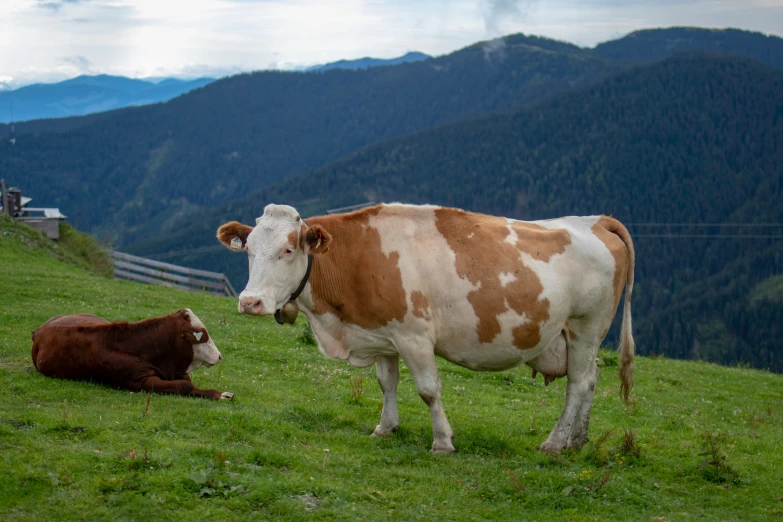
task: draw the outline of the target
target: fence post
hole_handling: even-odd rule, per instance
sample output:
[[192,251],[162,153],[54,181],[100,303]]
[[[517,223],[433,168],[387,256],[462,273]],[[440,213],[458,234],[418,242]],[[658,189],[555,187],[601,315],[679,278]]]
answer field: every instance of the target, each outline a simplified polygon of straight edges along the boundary
[[11,215],[9,208],[8,198],[7,193],[6,187],[6,183],[4,179],[0,179],[0,193],[2,196],[2,204],[3,212],[7,213],[7,214]]

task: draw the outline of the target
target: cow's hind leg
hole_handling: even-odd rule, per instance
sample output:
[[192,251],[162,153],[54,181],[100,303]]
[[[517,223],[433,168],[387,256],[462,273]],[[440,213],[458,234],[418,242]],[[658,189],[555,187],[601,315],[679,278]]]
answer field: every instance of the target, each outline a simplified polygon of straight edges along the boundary
[[375,363],[376,367],[376,374],[378,381],[383,393],[384,400],[380,423],[376,427],[372,435],[377,436],[389,435],[399,428],[399,422],[397,404],[397,387],[399,379],[399,356],[380,356]]
[[568,340],[567,382],[565,406],[560,418],[547,439],[541,446],[540,450],[549,453],[558,454],[563,448],[581,448],[587,441],[588,425],[598,373],[597,366],[595,360],[599,342],[598,335],[585,332],[578,332],[576,338]]
[[403,359],[410,370],[420,397],[430,408],[433,426],[433,437],[432,452],[437,453],[451,453],[455,451],[452,441],[453,433],[445,414],[441,399],[441,391],[439,375],[432,344],[423,344],[416,347],[406,347],[410,350],[402,353]]

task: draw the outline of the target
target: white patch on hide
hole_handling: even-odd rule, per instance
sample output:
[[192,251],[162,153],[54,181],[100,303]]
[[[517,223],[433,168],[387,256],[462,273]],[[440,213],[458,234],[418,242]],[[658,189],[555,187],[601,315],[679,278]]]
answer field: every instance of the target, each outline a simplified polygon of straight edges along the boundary
[[517,279],[515,275],[511,273],[501,273],[499,276],[502,288],[503,287],[504,288]]

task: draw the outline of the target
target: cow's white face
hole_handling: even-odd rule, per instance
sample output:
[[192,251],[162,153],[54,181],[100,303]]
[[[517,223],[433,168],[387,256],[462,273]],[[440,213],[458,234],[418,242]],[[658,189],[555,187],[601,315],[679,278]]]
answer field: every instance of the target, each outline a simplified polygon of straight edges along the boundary
[[284,306],[298,287],[305,276],[307,269],[307,256],[326,252],[332,237],[319,225],[308,226],[303,221],[296,210],[290,206],[269,204],[265,207],[263,216],[257,219],[255,228],[236,222],[227,223],[218,229],[217,237],[225,246],[235,251],[246,251],[249,259],[249,278],[246,287],[239,296],[239,311],[246,314],[263,315],[272,315]]
[[264,215],[256,220],[256,225],[246,240],[246,247],[249,263],[249,277],[246,287],[239,296],[239,312],[260,315],[272,315],[285,304],[299,285],[306,272],[307,262],[306,256],[300,245],[300,240],[303,224],[296,210],[290,206],[278,205],[268,205],[264,210]]
[[186,371],[188,374],[195,370],[203,365],[209,367],[218,363],[222,360],[222,356],[208,333],[204,324],[190,309],[185,309],[186,312],[194,331],[193,336],[196,342],[192,344],[193,352],[193,358],[191,363]]

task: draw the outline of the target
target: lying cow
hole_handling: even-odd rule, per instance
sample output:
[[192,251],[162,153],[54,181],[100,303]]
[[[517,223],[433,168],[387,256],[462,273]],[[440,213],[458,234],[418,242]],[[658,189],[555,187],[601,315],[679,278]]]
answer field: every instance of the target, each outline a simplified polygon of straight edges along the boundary
[[200,319],[188,308],[170,315],[134,323],[120,322],[111,323],[103,318],[87,314],[58,316],[49,320],[33,333],[32,359],[37,370],[50,377],[100,382],[116,388],[195,396],[213,399],[232,399],[233,393],[214,390],[201,390],[192,384],[189,374],[203,365],[209,367],[221,361],[222,357]]
[[539,222],[523,222],[435,206],[379,205],[347,214],[310,218],[306,224],[291,206],[268,205],[254,228],[233,221],[219,228],[217,238],[232,250],[249,253],[249,281],[238,301],[242,314],[274,315],[292,298],[309,319],[323,354],[363,368],[373,363],[385,398],[380,422],[372,435],[387,435],[398,429],[397,392],[400,355],[410,370],[420,396],[432,411],[434,452],[454,452],[453,435],[442,405],[436,355],[472,370],[502,371],[523,363],[568,377],[564,412],[540,449],[554,454],[565,448],[579,448],[587,442],[588,424],[597,378],[596,353],[611,324],[625,287],[625,304],[621,332],[621,395],[626,402],[631,388],[634,345],[631,329],[631,299],[635,253],[629,233],[621,223],[607,216],[571,217]]

